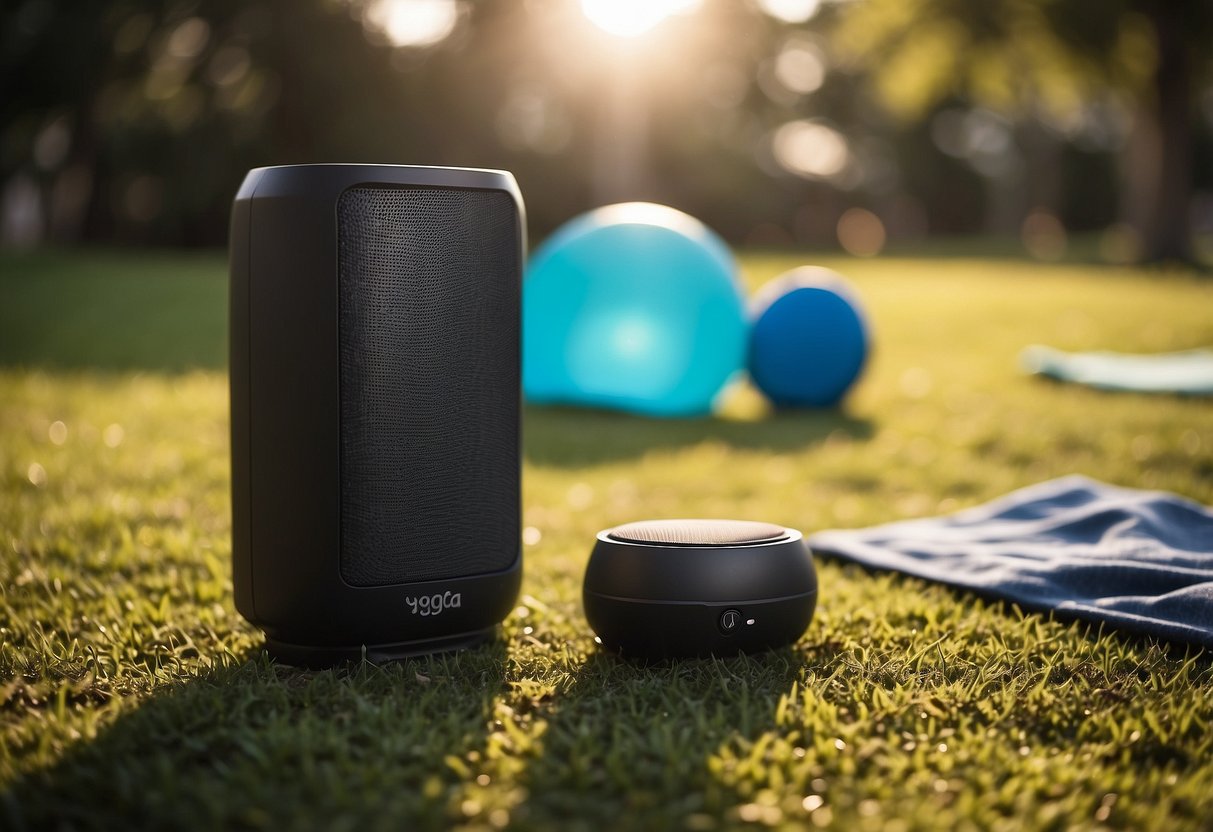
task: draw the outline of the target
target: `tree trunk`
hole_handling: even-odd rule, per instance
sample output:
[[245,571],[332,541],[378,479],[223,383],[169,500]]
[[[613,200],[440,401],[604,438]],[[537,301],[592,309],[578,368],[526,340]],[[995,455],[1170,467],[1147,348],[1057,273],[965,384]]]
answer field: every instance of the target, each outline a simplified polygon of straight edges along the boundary
[[1191,64],[1184,21],[1183,4],[1169,0],[1157,0],[1146,5],[1145,10],[1155,29],[1158,56],[1153,79],[1153,99],[1148,109],[1155,123],[1157,157],[1154,166],[1158,174],[1149,193],[1143,231],[1142,259],[1147,262],[1173,261],[1192,262],[1194,258],[1189,223],[1192,186]]

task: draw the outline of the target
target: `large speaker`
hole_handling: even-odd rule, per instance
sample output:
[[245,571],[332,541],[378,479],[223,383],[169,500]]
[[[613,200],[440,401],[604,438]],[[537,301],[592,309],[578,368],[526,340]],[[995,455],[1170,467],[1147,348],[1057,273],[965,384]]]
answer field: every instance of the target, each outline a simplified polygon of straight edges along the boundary
[[317,666],[363,656],[375,661],[466,646],[486,639],[513,606],[520,582],[520,291],[524,253],[522,201],[512,175],[496,171],[380,165],[298,165],[255,169],[246,176],[233,204],[230,251],[233,586],[238,611],[266,633],[268,652],[287,663]]

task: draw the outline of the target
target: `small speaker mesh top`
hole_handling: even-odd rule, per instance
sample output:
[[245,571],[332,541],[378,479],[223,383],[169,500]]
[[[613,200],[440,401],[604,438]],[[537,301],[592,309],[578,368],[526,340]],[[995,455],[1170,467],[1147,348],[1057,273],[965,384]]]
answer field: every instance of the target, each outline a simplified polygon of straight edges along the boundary
[[345,190],[337,205],[341,436],[341,574],[348,584],[364,586],[435,580],[504,570],[512,564],[519,548],[520,258],[517,209],[505,192],[464,189],[366,187]]
[[609,532],[608,537],[623,542],[694,546],[720,546],[758,544],[778,541],[789,537],[783,527],[767,523],[747,521],[678,519],[634,522],[616,527]]

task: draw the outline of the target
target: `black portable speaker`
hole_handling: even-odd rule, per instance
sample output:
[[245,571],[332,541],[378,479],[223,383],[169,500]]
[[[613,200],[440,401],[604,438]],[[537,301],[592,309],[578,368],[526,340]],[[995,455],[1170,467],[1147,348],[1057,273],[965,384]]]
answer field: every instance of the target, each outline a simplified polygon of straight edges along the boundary
[[638,521],[599,532],[584,576],[583,601],[587,619],[603,646],[630,658],[661,659],[753,652],[792,644],[805,632],[815,611],[818,585],[813,559],[799,531],[768,523],[713,519]]
[[237,610],[266,633],[268,652],[287,663],[320,666],[359,656],[380,660],[471,645],[487,637],[513,606],[521,579],[520,518],[520,304],[524,217],[521,199],[512,175],[499,171],[380,165],[301,165],[254,169],[246,176],[232,207],[230,254],[233,580]]

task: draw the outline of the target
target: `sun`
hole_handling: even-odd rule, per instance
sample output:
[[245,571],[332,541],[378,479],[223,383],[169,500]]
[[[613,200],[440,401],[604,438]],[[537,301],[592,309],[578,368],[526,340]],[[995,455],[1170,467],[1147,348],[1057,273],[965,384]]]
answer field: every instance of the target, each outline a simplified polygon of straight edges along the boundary
[[649,31],[671,16],[692,11],[701,4],[701,0],[580,0],[582,11],[589,20],[602,30],[616,36],[628,38],[639,36]]
[[372,0],[365,8],[364,17],[366,23],[380,31],[392,45],[399,47],[422,47],[434,45],[443,40],[452,33],[459,19],[459,6],[456,0]]

